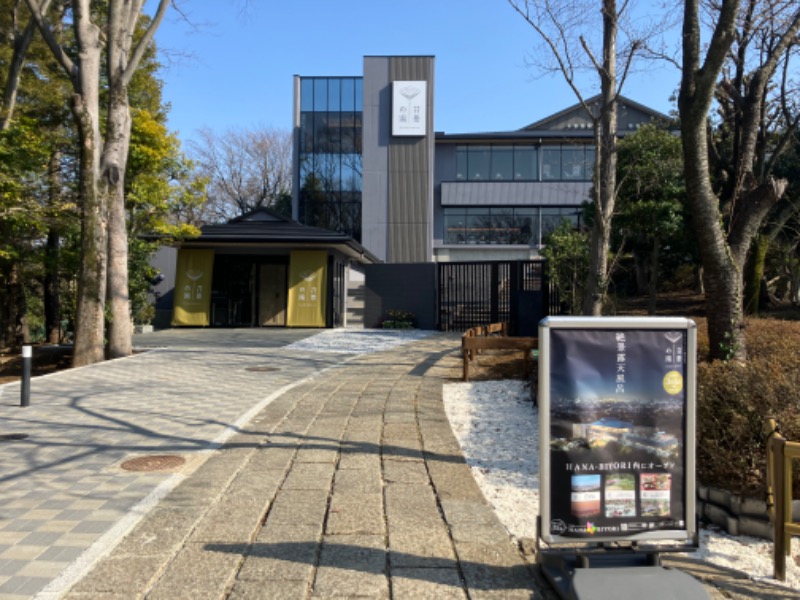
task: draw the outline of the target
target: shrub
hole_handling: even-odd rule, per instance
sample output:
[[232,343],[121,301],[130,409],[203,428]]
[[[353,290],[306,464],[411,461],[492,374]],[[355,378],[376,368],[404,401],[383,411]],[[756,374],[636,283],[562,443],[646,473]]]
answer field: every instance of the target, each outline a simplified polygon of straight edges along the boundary
[[[704,320],[698,319],[698,361],[697,426],[697,475],[701,482],[752,497],[763,498],[766,488],[766,456],[763,426],[765,418],[774,417],[779,422],[783,434],[789,441],[800,441],[800,323],[761,319],[749,319],[746,332],[749,358],[746,364],[718,361],[706,362],[708,346]],[[800,486],[796,485],[795,496],[800,495]]]
[[416,327],[416,320],[414,314],[408,311],[395,309],[391,309],[387,311],[387,319],[384,320],[381,325],[383,329],[412,329]]

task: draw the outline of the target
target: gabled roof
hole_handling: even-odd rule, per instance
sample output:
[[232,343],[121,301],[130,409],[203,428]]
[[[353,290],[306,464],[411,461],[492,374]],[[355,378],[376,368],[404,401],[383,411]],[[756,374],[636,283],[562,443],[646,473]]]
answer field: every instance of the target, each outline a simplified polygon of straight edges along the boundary
[[[531,124],[521,130],[526,131],[547,131],[577,129],[591,129],[591,118],[582,104],[578,103],[563,110]],[[617,100],[619,129],[625,131],[629,129],[628,124],[647,122],[658,120],[669,120],[668,116],[620,95]],[[601,96],[597,95],[586,100],[586,105],[593,109],[599,107]],[[630,113],[627,117],[622,112]]]
[[200,236],[181,242],[182,247],[218,245],[253,245],[273,247],[280,246],[290,246],[295,249],[327,248],[337,250],[361,263],[376,263],[381,261],[349,235],[315,227],[306,226],[266,208],[258,208],[251,212],[233,219],[223,224],[206,225],[202,227]]
[[[537,140],[580,139],[590,140],[593,136],[592,121],[582,104],[578,103],[518,130],[499,132],[463,133],[449,134],[436,131],[436,140],[441,142],[510,143]],[[618,134],[623,136],[634,132],[640,124],[660,120],[669,120],[668,116],[622,96],[618,96]],[[589,106],[599,105],[599,95],[586,100]]]

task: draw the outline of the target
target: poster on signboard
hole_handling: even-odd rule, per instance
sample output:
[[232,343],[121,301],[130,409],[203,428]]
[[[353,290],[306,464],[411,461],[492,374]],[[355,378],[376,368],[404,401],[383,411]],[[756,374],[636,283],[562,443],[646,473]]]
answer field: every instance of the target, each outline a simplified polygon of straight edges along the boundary
[[550,538],[572,539],[624,539],[655,534],[660,540],[674,533],[683,538],[694,510],[688,498],[689,486],[693,492],[693,400],[689,402],[694,373],[689,355],[693,352],[694,332],[692,321],[637,321],[613,319],[562,321],[550,319],[539,335],[546,338],[540,359],[547,372],[539,375],[546,378],[540,410],[546,411],[543,421],[547,430],[541,432],[546,476],[546,499],[542,497],[545,535]]

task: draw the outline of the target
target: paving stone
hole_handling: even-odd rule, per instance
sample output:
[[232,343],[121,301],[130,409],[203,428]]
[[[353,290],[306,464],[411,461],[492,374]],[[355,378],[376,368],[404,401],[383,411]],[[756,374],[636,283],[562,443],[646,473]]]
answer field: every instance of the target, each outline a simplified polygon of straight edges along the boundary
[[327,506],[329,491],[325,490],[282,490],[275,498],[266,521],[266,526],[281,525],[317,525],[323,522]]
[[392,587],[392,600],[417,600],[421,598],[451,599],[466,600],[467,596],[458,571],[454,566],[445,568],[393,568],[391,573]]
[[150,556],[148,557],[130,557],[114,558],[101,562],[92,569],[88,575],[75,585],[71,591],[77,593],[109,594],[122,592],[134,595],[141,590],[147,589],[150,582],[159,572],[163,563],[163,558]]
[[221,597],[232,584],[248,549],[244,544],[194,544],[184,547],[170,564],[165,572],[148,595],[149,600],[171,600],[177,598],[216,599]]
[[334,494],[331,499],[329,507],[326,528],[326,535],[338,536],[352,534],[373,534],[384,536],[386,529],[384,514],[382,494]]
[[330,488],[335,467],[333,463],[301,463],[293,466],[283,484],[281,489],[288,490],[327,490]]
[[389,598],[389,583],[387,579],[387,556],[383,536],[336,535],[325,538],[320,555],[319,565],[312,590],[312,597],[346,597]]
[[309,587],[309,583],[304,580],[281,580],[273,581],[269,580],[259,581],[247,581],[237,580],[228,596],[228,600],[275,600],[298,599],[305,598],[308,593]]

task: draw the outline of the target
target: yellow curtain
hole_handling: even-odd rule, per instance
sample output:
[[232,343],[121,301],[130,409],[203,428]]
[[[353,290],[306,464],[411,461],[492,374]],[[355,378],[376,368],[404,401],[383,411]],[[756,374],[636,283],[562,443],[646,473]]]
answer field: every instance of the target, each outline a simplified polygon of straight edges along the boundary
[[292,327],[325,327],[327,276],[327,251],[292,251],[290,259],[288,313],[287,326]]
[[214,254],[213,250],[179,250],[178,254],[172,325],[177,326],[208,326],[210,322],[209,318]]

